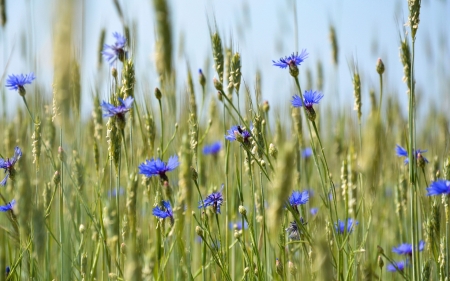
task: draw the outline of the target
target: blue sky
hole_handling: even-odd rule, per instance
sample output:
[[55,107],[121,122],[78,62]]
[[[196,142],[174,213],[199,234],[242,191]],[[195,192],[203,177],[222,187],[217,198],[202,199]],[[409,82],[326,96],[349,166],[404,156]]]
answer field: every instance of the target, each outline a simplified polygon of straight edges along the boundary
[[[170,0],[174,30],[174,57],[178,75],[179,90],[184,85],[187,62],[194,73],[201,67],[213,74],[208,24],[215,21],[224,42],[232,42],[233,48],[241,53],[243,77],[249,86],[253,88],[256,69],[262,72],[263,98],[276,105],[282,110],[289,108],[289,99],[292,94],[293,82],[287,72],[272,66],[272,61],[298,50],[307,49],[310,55],[302,65],[301,70],[309,68],[315,73],[318,60],[323,63],[325,78],[324,101],[330,105],[337,103],[351,109],[353,105],[350,61],[357,60],[363,86],[363,103],[368,105],[368,88],[378,89],[378,78],[375,68],[377,58],[381,57],[386,65],[385,93],[397,94],[406,101],[406,87],[402,81],[403,72],[399,57],[399,35],[408,13],[406,0],[353,1],[296,1],[298,20],[298,42],[296,42],[294,23],[294,0],[282,1],[240,0]],[[0,54],[0,64],[3,74],[9,54],[13,49],[13,55],[6,74],[34,71],[40,84],[51,94],[52,74],[52,39],[55,20],[55,0],[27,1],[26,0],[7,1],[8,25],[0,31],[0,39],[2,50]],[[421,20],[417,37],[416,68],[417,88],[427,97],[437,97],[427,100],[439,106],[449,104],[448,91],[449,64],[450,12],[450,1],[436,1],[422,1]],[[106,63],[100,71],[96,65],[98,37],[102,28],[107,28],[107,43],[113,43],[112,32],[122,30],[112,0],[84,0],[84,31],[75,36],[75,52],[81,60],[83,85],[83,114],[88,114],[91,107],[91,89],[98,79],[96,75],[107,75],[109,70]],[[137,44],[135,52],[138,88],[146,93],[158,85],[153,59],[155,22],[152,1],[134,0],[121,0],[126,18],[137,25]],[[334,26],[337,32],[340,52],[338,70],[331,64],[331,45],[328,37],[330,24]],[[7,92],[8,103],[20,101],[18,95]],[[184,38],[183,52],[180,51],[180,37]],[[32,57],[25,57],[26,53],[35,54],[36,66]],[[107,90],[105,86],[101,93],[101,97],[107,97]],[[305,85],[305,74],[303,70],[301,79]],[[445,98],[446,102],[437,102],[438,98]],[[205,65],[208,57],[211,65]]]

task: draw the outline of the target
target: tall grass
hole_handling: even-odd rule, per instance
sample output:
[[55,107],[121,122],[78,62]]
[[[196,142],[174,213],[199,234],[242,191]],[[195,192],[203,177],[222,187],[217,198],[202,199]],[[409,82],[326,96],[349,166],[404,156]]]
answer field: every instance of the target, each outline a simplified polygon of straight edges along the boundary
[[[91,116],[80,116],[81,96],[80,60],[72,54],[70,7],[61,7],[61,25],[55,31],[55,82],[52,96],[43,95],[45,85],[38,79],[16,92],[2,87],[3,100],[8,101],[8,95],[21,94],[24,102],[16,106],[13,119],[1,114],[0,124],[3,134],[0,149],[1,164],[9,178],[0,191],[4,213],[0,213],[0,267],[5,270],[1,280],[354,280],[449,280],[449,193],[429,198],[426,188],[440,179],[450,180],[450,159],[448,144],[450,118],[447,112],[423,108],[422,123],[418,122],[416,81],[422,79],[414,75],[420,1],[408,1],[410,33],[400,38],[400,57],[408,90],[408,116],[404,116],[397,93],[390,93],[382,59],[378,60],[374,69],[365,70],[355,67],[351,81],[340,81],[353,86],[355,99],[346,101],[347,106],[332,112],[317,100],[310,108],[303,101],[302,108],[291,106],[291,115],[280,112],[279,105],[271,105],[262,99],[261,81],[265,68],[274,67],[269,63],[252,77],[245,77],[242,71],[247,54],[240,53],[233,42],[228,45],[218,27],[210,30],[211,50],[204,60],[214,62],[214,75],[202,70],[196,82],[197,70],[188,63],[184,87],[177,88],[172,41],[173,35],[169,4],[163,0],[153,0],[156,17],[156,67],[159,78],[152,96],[135,71],[134,48],[139,42],[125,20],[119,1],[114,1],[127,43],[112,65],[101,58],[99,67],[110,68],[109,77],[93,77],[109,81],[107,99],[102,102],[102,93],[94,88],[91,101],[94,106]],[[313,63],[304,55],[300,64],[287,57],[283,84],[295,85],[289,92],[279,93],[281,104],[290,104],[295,94],[300,101],[309,98],[299,79],[307,74],[309,86],[317,85],[319,91],[328,83],[322,63],[317,62],[317,77],[305,70]],[[128,98],[134,98],[128,112],[102,117],[105,102],[117,108]],[[359,73],[369,73],[379,79],[379,88],[371,90],[370,103],[364,90],[365,76]],[[338,64],[339,37],[334,26],[330,26],[333,63]],[[144,172],[142,166],[161,160],[154,177]],[[100,35],[100,53],[104,43],[111,45],[103,29]],[[396,144],[406,147],[402,158],[396,155]],[[17,145],[23,154],[10,164]],[[4,1],[0,1],[2,23],[6,22]],[[324,92],[323,100],[333,100],[333,93]],[[177,158],[180,165],[163,166]],[[423,249],[417,250],[421,240],[425,242]],[[436,128],[433,139],[427,133]],[[353,102],[356,111],[349,111]]]

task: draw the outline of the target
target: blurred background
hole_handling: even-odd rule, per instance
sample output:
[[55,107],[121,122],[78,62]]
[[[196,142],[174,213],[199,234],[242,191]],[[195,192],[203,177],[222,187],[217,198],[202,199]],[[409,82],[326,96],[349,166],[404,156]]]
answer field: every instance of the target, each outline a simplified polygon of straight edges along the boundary
[[[173,30],[173,61],[177,75],[177,84],[184,86],[188,66],[194,74],[201,67],[209,80],[209,92],[214,93],[211,81],[213,77],[210,32],[216,29],[220,32],[225,45],[241,53],[243,78],[250,89],[254,88],[255,73],[260,70],[262,79],[262,95],[270,104],[279,106],[282,112],[290,106],[285,98],[281,104],[278,96],[292,96],[293,80],[288,78],[287,72],[272,66],[272,61],[290,54],[294,51],[308,50],[309,58],[302,64],[300,77],[303,85],[316,89],[316,81],[310,79],[311,85],[307,85],[307,73],[316,78],[318,62],[323,66],[325,104],[353,107],[351,81],[353,66],[357,64],[362,79],[363,111],[368,105],[368,89],[378,89],[378,75],[375,70],[376,60],[381,57],[386,67],[385,82],[385,95],[400,95],[400,101],[406,102],[406,86],[402,81],[403,71],[399,56],[400,36],[404,36],[404,25],[408,14],[407,1],[400,0],[380,1],[273,1],[239,0],[216,1],[206,0],[170,0],[170,18]],[[72,28],[72,41],[65,53],[79,60],[82,88],[81,113],[84,118],[92,109],[92,94],[95,88],[99,90],[101,98],[107,98],[109,65],[104,61],[100,66],[98,62],[100,36],[102,29],[106,30],[105,44],[114,44],[113,31],[123,32],[120,18],[112,0],[81,1],[63,1],[47,0],[31,1],[23,0],[11,1],[5,0],[7,21],[0,31],[1,52],[0,61],[3,85],[7,74],[35,72],[38,86],[44,90],[43,96],[51,97],[51,86],[54,80],[55,50],[58,28]],[[450,47],[449,43],[450,33],[450,1],[422,1],[421,18],[416,47],[416,72],[419,103],[442,108],[449,103]],[[155,13],[151,1],[133,0],[119,1],[123,10],[123,18],[132,31],[132,54],[135,58],[137,89],[136,96],[150,94],[159,83],[154,61],[155,45]],[[12,109],[20,97],[2,87],[1,92],[7,96],[8,107],[1,108],[9,116],[14,113]],[[333,60],[330,33],[331,26],[335,30],[338,44],[337,64]],[[63,10],[72,18],[72,26],[62,22],[66,17]]]

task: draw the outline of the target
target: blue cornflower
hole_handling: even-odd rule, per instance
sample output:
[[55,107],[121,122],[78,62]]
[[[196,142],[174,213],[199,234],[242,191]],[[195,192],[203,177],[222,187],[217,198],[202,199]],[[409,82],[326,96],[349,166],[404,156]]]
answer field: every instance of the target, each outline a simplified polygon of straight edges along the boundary
[[311,215],[313,215],[313,216],[317,214],[318,212],[318,208],[311,208],[310,211]]
[[309,194],[308,190],[306,190],[302,192],[298,191],[293,191],[292,194],[289,199],[289,202],[292,207],[296,207],[298,205],[302,205],[307,203],[309,199]]
[[114,45],[110,45],[104,44],[104,48],[102,52],[101,52],[105,58],[109,61],[110,65],[111,65],[118,59],[123,62],[127,55],[127,53],[124,49],[127,42],[126,38],[120,34],[114,31],[113,35],[116,39],[116,41]]
[[103,112],[103,117],[124,116],[124,114],[130,110],[133,102],[134,101],[133,97],[130,96],[123,100],[120,98],[118,98],[120,105],[116,106],[113,105],[104,101],[102,101],[101,105]]
[[[397,156],[401,157],[405,157],[404,163],[407,164],[409,163],[409,158],[408,153],[406,149],[397,144],[396,147],[396,152]],[[422,158],[425,163],[429,163],[428,159],[422,156],[423,153],[427,152],[427,150],[422,150],[418,149],[415,151],[415,155],[416,159]]]
[[339,234],[344,234],[346,228],[347,233],[351,233],[353,230],[353,228],[354,226],[359,224],[359,222],[350,218],[348,218],[347,223],[343,221],[340,220],[339,219],[337,224],[335,224],[335,229],[338,233]]
[[220,190],[219,192],[215,192],[207,196],[203,201],[199,201],[199,205],[198,208],[205,208],[209,206],[213,206],[215,212],[220,214],[220,208],[223,203],[223,196]]
[[[413,251],[413,247],[412,244],[404,243],[397,247],[393,247],[392,251],[397,254],[403,255],[407,255],[411,256]],[[421,240],[418,245],[419,251],[423,251],[425,243],[423,240]]]
[[209,145],[205,145],[203,149],[203,154],[208,155],[217,155],[221,149],[222,147],[222,143],[220,140]]
[[157,206],[153,208],[152,213],[155,216],[159,218],[164,219],[168,217],[173,221],[173,211],[169,201],[162,201],[162,203],[163,207]]
[[9,176],[12,180],[14,178],[15,172],[14,166],[17,161],[19,160],[22,155],[22,153],[21,149],[17,146],[15,149],[14,156],[5,160],[5,159],[0,158],[0,169],[4,169],[6,174],[5,178],[0,182],[0,185],[5,185]]
[[[301,229],[298,226],[296,222],[297,221],[292,221],[286,229],[285,229],[288,234],[288,237],[293,240],[300,240]],[[302,217],[301,216],[300,221],[304,226],[306,223]]]
[[3,206],[0,206],[0,210],[1,212],[5,212],[13,209],[13,208],[16,203],[15,199],[12,200],[12,201],[7,204]]
[[307,159],[312,156],[313,153],[312,148],[308,147],[304,149],[301,152],[301,157],[305,159]]
[[134,100],[133,97],[130,96],[123,100],[120,98],[118,98],[120,105],[116,106],[113,105],[104,101],[102,101],[101,105],[103,112],[103,116],[106,117],[116,117],[116,125],[117,125],[119,129],[124,129],[125,125],[125,115],[131,108],[132,104]]
[[297,53],[293,53],[289,56],[287,56],[284,58],[280,58],[279,61],[274,61],[272,60],[274,66],[277,66],[284,69],[287,67],[289,67],[291,71],[297,69],[297,73],[298,72],[297,66],[301,64],[308,56],[308,54],[304,48],[300,54],[300,56],[297,51]]
[[304,102],[302,100],[300,96],[295,94],[292,98],[291,104],[295,107],[302,107],[304,103],[306,108],[312,108],[313,104],[318,104],[321,99],[322,99],[324,95],[320,92],[311,90],[307,91],[305,91],[303,96]]
[[6,87],[10,89],[10,90],[14,90],[18,91],[21,96],[24,96],[26,93],[24,86],[26,84],[31,84],[34,79],[36,78],[33,72],[28,73],[30,74],[24,75],[25,74],[15,75],[16,74],[9,75],[6,81]]
[[174,170],[175,168],[179,166],[178,157],[175,155],[170,157],[167,163],[167,164],[162,161],[158,158],[159,159],[155,159],[147,160],[139,165],[139,173],[144,175],[148,177],[156,176],[160,176],[161,180],[166,181],[168,181],[168,176],[167,178],[166,172]]
[[444,180],[437,180],[439,181],[432,182],[430,186],[426,189],[428,193],[427,192],[427,196],[429,196],[445,194],[449,195],[450,193],[450,181]]
[[6,266],[6,271],[5,269],[6,273],[6,277],[8,277],[10,273],[10,267],[8,266]]
[[400,261],[392,263],[387,265],[387,270],[391,272],[396,272],[398,267],[399,272],[400,271],[403,271],[408,264],[407,262],[403,261]]
[[[233,126],[227,131],[227,135],[225,135],[225,138],[230,141],[234,141],[236,140],[240,142],[245,144],[249,144],[249,139],[251,136],[250,132],[248,130],[244,129],[243,129],[238,125],[237,126]],[[250,130],[252,130],[252,124],[250,127]]]

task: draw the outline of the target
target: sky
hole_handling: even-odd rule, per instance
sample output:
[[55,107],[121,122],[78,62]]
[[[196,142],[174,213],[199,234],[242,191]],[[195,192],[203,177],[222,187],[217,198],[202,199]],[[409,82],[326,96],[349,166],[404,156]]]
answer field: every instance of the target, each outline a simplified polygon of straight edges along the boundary
[[[209,27],[216,27],[225,43],[241,54],[243,79],[252,90],[257,69],[262,73],[262,97],[282,111],[288,108],[294,84],[287,71],[271,66],[273,61],[305,48],[310,55],[301,66],[300,80],[303,86],[306,82],[305,70],[309,68],[315,76],[318,60],[323,64],[325,84],[323,91],[325,103],[332,106],[337,104],[349,109],[353,108],[352,66],[355,61],[361,76],[364,106],[368,106],[368,90],[372,88],[378,91],[378,75],[375,70],[376,60],[381,57],[386,67],[384,92],[388,95],[399,95],[400,100],[406,102],[406,85],[402,82],[403,70],[399,57],[399,44],[408,13],[407,0],[349,1],[328,1],[324,0],[308,1],[289,0],[283,1],[239,0],[169,0],[174,44],[174,65],[177,70],[179,89],[184,89],[187,65],[194,74],[200,67],[209,74],[210,92],[213,93],[212,81],[213,71]],[[56,0],[7,0],[8,24],[0,30],[0,70],[2,75],[35,72],[38,84],[44,88],[50,97],[53,74],[52,57],[52,43],[56,20]],[[442,107],[450,102],[448,93],[450,66],[450,18],[450,0],[423,0],[416,44],[416,78],[418,91],[424,96],[427,103]],[[74,51],[81,61],[83,85],[83,101],[82,114],[88,116],[92,107],[92,86],[102,80],[96,76],[107,76],[110,67],[105,62],[101,69],[97,69],[98,43],[100,33],[103,28],[107,29],[106,43],[111,44],[115,41],[111,33],[123,30],[112,0],[84,0],[84,9],[75,12],[85,21],[74,41]],[[155,16],[152,0],[118,0],[122,5],[126,20],[137,27],[136,46],[134,51],[137,85],[141,95],[152,94],[154,87],[159,86],[153,59],[155,36]],[[330,25],[335,28],[338,40],[339,54],[337,69],[332,63],[329,34]],[[3,92],[7,95],[8,115],[13,114],[14,104],[21,101],[18,95],[3,88]],[[106,99],[109,90],[104,85],[100,90],[100,96]],[[295,26],[294,8],[297,12],[297,38]],[[8,66],[7,62],[11,53],[12,57]]]

